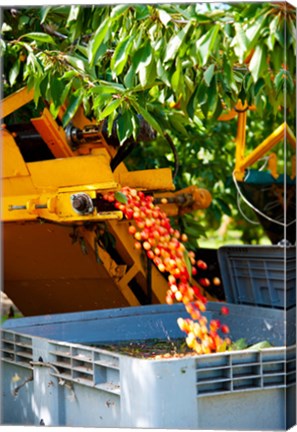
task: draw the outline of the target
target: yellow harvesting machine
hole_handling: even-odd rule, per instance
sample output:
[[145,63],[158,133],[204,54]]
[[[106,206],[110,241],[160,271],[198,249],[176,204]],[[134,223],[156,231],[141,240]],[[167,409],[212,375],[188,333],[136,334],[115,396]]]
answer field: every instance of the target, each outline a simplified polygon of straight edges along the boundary
[[[3,289],[24,315],[35,315],[140,305],[147,303],[164,303],[168,283],[153,265],[148,285],[146,263],[139,252],[134,247],[134,239],[128,234],[127,224],[121,211],[107,209],[101,195],[107,192],[120,190],[124,185],[150,193],[159,198],[165,197],[163,208],[168,215],[209,207],[211,196],[208,191],[193,186],[175,193],[171,169],[129,171],[122,161],[113,171],[110,166],[117,152],[113,146],[109,145],[98,127],[85,117],[81,108],[76,114],[68,130],[64,130],[58,120],[54,119],[46,107],[40,117],[30,119],[30,124],[7,125],[5,120],[33,100],[33,92],[24,88],[2,100],[1,127],[2,153],[2,187]],[[115,242],[112,249],[102,241],[106,226],[110,240]]]

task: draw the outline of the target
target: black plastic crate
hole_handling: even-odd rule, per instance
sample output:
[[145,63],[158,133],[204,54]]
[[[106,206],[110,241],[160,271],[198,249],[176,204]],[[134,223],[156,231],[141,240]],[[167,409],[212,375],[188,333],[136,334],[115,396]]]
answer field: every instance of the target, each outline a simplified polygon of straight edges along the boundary
[[220,268],[226,299],[228,303],[271,307],[272,308],[289,308],[296,305],[296,247],[267,246],[256,246],[244,245],[242,246],[224,246],[218,249],[218,257]]

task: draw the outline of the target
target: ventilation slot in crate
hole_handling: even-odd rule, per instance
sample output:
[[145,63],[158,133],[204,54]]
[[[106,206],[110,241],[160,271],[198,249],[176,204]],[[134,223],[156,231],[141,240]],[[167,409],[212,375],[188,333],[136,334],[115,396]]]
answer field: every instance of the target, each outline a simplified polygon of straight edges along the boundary
[[31,361],[33,360],[32,345],[32,339],[24,336],[4,331],[2,334],[1,348],[2,356],[2,360],[6,362],[13,363],[26,368],[32,368]]

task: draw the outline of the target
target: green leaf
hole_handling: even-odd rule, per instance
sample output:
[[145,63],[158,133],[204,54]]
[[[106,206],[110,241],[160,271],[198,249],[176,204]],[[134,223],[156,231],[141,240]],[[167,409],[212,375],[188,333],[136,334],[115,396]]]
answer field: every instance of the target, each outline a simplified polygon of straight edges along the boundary
[[145,67],[141,68],[138,73],[141,86],[144,87],[151,85],[154,81],[156,77],[156,66],[154,58],[152,58],[150,63]]
[[113,86],[111,82],[111,85],[106,85],[102,84],[95,87],[91,89],[91,92],[95,95],[108,95],[120,93],[118,88]]
[[67,125],[71,120],[74,116],[78,109],[82,101],[83,96],[83,92],[79,89],[73,93],[72,94],[69,103],[62,119],[63,127],[67,126]]
[[110,21],[106,18],[101,24],[90,41],[88,47],[88,59],[91,66],[93,66],[94,65],[98,50],[99,50],[102,44],[109,29],[110,25]]
[[232,215],[232,214],[231,210],[229,206],[224,200],[220,198],[216,198],[216,200],[218,204],[222,210],[223,213],[231,217]]
[[116,110],[112,112],[108,117],[107,124],[108,136],[111,136],[113,131],[113,126],[115,119],[117,115],[117,111]]
[[70,7],[70,10],[66,25],[67,26],[72,22],[77,20],[80,12],[80,6],[76,5]]
[[169,40],[165,54],[164,61],[165,63],[169,61],[174,59],[182,44],[190,28],[192,23],[188,21],[187,25]]
[[134,37],[135,36],[128,36],[118,44],[116,48],[110,63],[111,68],[115,73],[116,75],[120,75],[122,72],[127,62],[130,51]]
[[6,22],[2,23],[1,32],[2,33],[8,32],[12,30],[12,27],[6,23],[4,23]]
[[197,88],[193,91],[191,96],[189,100],[186,108],[188,116],[191,118],[193,118],[196,110],[197,108],[197,101],[198,87],[195,87]]
[[180,96],[178,95],[182,92],[182,88],[181,82],[183,77],[182,76],[182,70],[181,63],[177,58],[175,71],[173,74],[171,78],[171,85],[177,97]]
[[196,42],[196,46],[198,53],[200,56],[201,64],[204,65],[206,64],[211,53],[217,40],[217,37],[220,29],[220,25],[216,24],[205,34]]
[[208,93],[208,101],[209,111],[214,112],[217,105],[218,99],[218,95],[217,88],[215,80],[213,80],[212,83],[209,88]]
[[40,88],[41,77],[37,76],[36,78],[35,76],[34,87],[34,95],[33,99],[35,104],[35,107],[37,107],[40,95],[41,95]]
[[44,7],[41,7],[41,11],[40,16],[41,19],[40,24],[43,24],[45,21],[47,16],[51,9],[51,6],[46,7],[42,6]]
[[124,83],[125,85],[128,89],[134,86],[135,84],[135,74],[136,76],[135,66],[132,64],[129,69],[127,73],[124,78]]
[[44,43],[55,44],[55,42],[53,38],[49,35],[44,33],[38,32],[32,32],[23,35],[18,39],[26,38],[34,40],[40,42]]
[[215,65],[213,64],[211,64],[204,73],[204,80],[207,86],[209,87],[214,74],[215,69]]
[[54,119],[56,119],[59,113],[60,107],[61,106],[57,106],[53,103],[50,103],[50,109],[49,107],[50,112]]
[[245,55],[248,49],[249,44],[249,40],[247,39],[246,34],[241,23],[235,23],[234,26],[236,33],[236,34],[231,44],[231,47],[234,47],[234,50],[239,59],[240,62],[243,62],[244,58]]
[[253,79],[255,83],[258,79],[263,73],[263,71],[267,69],[267,63],[266,59],[267,55],[267,51],[265,46],[258,45],[256,48],[254,53],[250,62],[249,68],[253,78]]
[[250,350],[260,350],[265,348],[269,348],[273,346],[267,341],[262,341],[260,342],[255,344],[245,349]]
[[150,17],[150,12],[147,6],[139,4],[138,6],[136,3],[134,7],[136,11],[136,20],[142,20],[147,18]]
[[183,257],[187,268],[187,270],[188,271],[190,278],[192,274],[192,267],[190,259],[188,255],[188,251],[186,249],[183,253]]
[[275,42],[275,36],[279,23],[279,19],[280,19],[279,15],[278,15],[274,17],[269,26],[269,35],[267,39],[267,45],[270,51],[273,51]]
[[164,10],[160,9],[158,10],[159,16],[159,18],[162,23],[166,28],[167,26],[167,25],[172,19],[171,15],[170,15]]
[[187,131],[183,124],[184,121],[185,123],[185,120],[181,114],[177,113],[170,115],[169,118],[170,123],[174,129],[183,135],[186,136],[188,135]]
[[72,80],[70,80],[64,88],[63,92],[62,92],[60,101],[61,105],[64,103],[70,92],[72,88]]
[[72,66],[77,69],[83,71],[85,71],[85,62],[81,59],[77,57],[68,55],[64,55],[65,60]]
[[150,63],[152,59],[152,49],[150,44],[148,40],[143,47],[142,47],[137,51],[136,52],[133,57],[133,63],[136,69],[136,73],[137,73],[143,68],[150,64]]
[[128,200],[128,199],[125,194],[119,191],[116,191],[115,194],[115,199],[119,202],[123,204],[127,204]]
[[122,102],[122,100],[120,99],[114,99],[113,101],[109,103],[105,109],[99,115],[99,121],[101,121],[112,113],[119,107]]
[[163,65],[161,60],[159,59],[158,59],[156,67],[157,72],[158,76],[159,80],[160,78],[170,89],[171,83],[169,79],[170,78],[169,73],[170,72],[166,71]]
[[113,7],[111,12],[110,14],[110,18],[114,20],[115,19],[122,16],[129,8],[130,6],[126,4],[122,5],[118,5]]
[[133,106],[137,113],[141,114],[144,119],[158,132],[163,136],[163,131],[159,124],[157,122],[148,111],[141,106],[138,102],[131,100],[131,105]]
[[231,344],[231,345],[228,349],[228,351],[242,350],[247,348],[247,344],[245,338],[240,338]]
[[13,86],[15,83],[20,71],[20,61],[18,58],[14,63],[12,67],[9,72],[9,76],[8,77],[10,85]]
[[126,110],[123,115],[118,118],[117,123],[117,133],[120,143],[120,145],[130,137],[133,131],[133,129],[132,116],[130,111]]
[[63,94],[64,86],[63,82],[61,80],[54,76],[53,75],[50,79],[50,90],[52,101],[53,102],[55,107],[56,107],[61,104],[61,95]]
[[260,34],[262,28],[266,18],[266,14],[261,14],[257,19],[253,25],[247,27],[245,34],[249,42],[249,44],[248,48],[250,49],[254,47],[255,46]]

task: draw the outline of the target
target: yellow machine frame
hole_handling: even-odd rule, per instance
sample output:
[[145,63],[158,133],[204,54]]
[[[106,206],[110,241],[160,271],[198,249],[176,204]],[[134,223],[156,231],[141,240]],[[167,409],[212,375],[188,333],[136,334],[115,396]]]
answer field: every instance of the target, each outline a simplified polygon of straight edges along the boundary
[[[244,105],[239,101],[235,107],[228,113],[220,116],[219,120],[224,121],[228,121],[238,116],[237,133],[235,141],[236,145],[235,164],[235,168],[234,173],[236,180],[242,181],[245,174],[245,170],[260,159],[276,145],[280,142],[286,140],[289,142],[293,149],[296,149],[296,139],[293,132],[287,124],[286,121],[282,124],[265,139],[254,149],[247,155],[245,157],[246,137],[246,127],[248,110],[255,110],[256,106],[248,106],[248,104]],[[277,167],[277,161],[276,156],[273,152],[269,157],[268,166],[273,177],[278,178]],[[292,172],[291,177],[295,178],[296,161],[294,154],[292,162]]]

